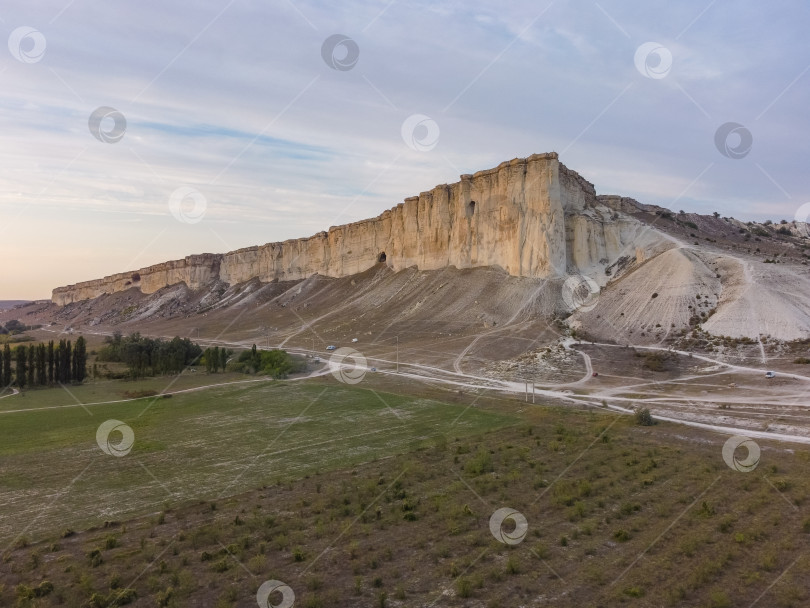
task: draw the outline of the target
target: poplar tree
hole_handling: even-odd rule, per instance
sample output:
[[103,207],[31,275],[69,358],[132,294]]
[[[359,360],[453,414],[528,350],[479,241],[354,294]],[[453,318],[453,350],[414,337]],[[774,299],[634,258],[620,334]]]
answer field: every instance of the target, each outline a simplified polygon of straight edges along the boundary
[[48,370],[48,383],[53,385],[54,379],[54,364],[55,360],[54,355],[54,343],[51,339],[48,344],[47,350]]
[[76,341],[74,352],[74,369],[73,380],[79,383],[83,382],[86,376],[87,355],[86,348],[86,342],[82,335]]
[[4,385],[8,386],[12,384],[12,377],[11,366],[12,356],[9,344],[5,344],[3,352],[3,371]]
[[28,371],[28,377],[27,384],[31,387],[35,386],[35,378],[36,356],[36,348],[32,343],[28,348],[27,356],[28,360],[27,364],[28,366],[27,373]]
[[37,345],[37,383],[41,386],[47,385],[47,351],[44,342]]
[[15,375],[17,386],[22,390],[26,384],[26,375],[27,367],[26,363],[27,359],[26,354],[26,350],[24,346],[20,345],[15,349],[16,361]]

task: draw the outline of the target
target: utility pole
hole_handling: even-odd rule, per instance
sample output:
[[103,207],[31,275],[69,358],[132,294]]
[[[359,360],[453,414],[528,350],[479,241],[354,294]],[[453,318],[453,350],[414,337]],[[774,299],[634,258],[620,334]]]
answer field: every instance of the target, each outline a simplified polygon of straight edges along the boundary
[[525,401],[528,402],[528,382],[526,381],[524,381],[525,385]]
[[532,402],[534,405],[535,401],[535,386],[533,381],[532,383]]
[[398,346],[398,334],[396,337],[396,373],[399,373],[399,365]]

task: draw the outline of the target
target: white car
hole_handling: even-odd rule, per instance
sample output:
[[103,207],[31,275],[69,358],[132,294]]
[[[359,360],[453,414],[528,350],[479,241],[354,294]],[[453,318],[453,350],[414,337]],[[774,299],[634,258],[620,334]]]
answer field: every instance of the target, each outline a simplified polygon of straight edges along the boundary
[[336,350],[337,347],[333,345],[330,345],[326,347],[326,350],[331,351]]
[[775,373],[772,371],[768,371],[765,375],[766,378],[773,378],[775,377]]
[[357,343],[358,341],[358,339],[357,338],[353,338],[352,341],[353,343]]

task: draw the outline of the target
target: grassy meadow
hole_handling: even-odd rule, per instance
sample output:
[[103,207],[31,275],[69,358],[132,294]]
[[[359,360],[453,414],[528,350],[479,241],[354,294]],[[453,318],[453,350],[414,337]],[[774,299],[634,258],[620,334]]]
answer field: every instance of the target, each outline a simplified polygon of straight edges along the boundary
[[[6,546],[0,566],[0,605],[89,607],[116,606],[256,606],[256,592],[266,580],[284,581],[295,593],[295,607],[362,606],[377,607],[440,606],[507,608],[518,606],[775,606],[787,608],[807,605],[810,564],[809,450],[795,446],[763,443],[760,465],[748,474],[730,469],[721,457],[725,436],[670,424],[636,426],[632,417],[566,407],[530,406],[519,401],[454,394],[455,402],[344,385],[324,379],[234,385],[127,403],[0,414],[0,513]],[[102,453],[95,441],[96,428],[110,417],[126,422],[134,431],[133,451],[120,458]],[[509,545],[490,530],[492,514],[505,507],[521,512],[528,522],[526,536]],[[508,519],[499,530],[512,534]]]

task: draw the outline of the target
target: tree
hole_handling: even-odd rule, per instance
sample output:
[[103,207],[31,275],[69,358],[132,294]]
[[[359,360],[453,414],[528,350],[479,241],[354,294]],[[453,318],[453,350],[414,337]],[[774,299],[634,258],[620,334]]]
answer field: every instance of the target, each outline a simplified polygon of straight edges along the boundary
[[212,368],[215,373],[219,371],[220,363],[220,350],[219,346],[215,346],[211,354],[212,360]]
[[37,382],[40,386],[44,386],[48,384],[47,371],[47,351],[45,343],[40,343],[37,347]]
[[56,347],[55,354],[55,359],[54,380],[56,384],[61,384],[63,381],[63,359],[64,355],[63,353],[65,346],[65,340],[61,339]]
[[69,340],[67,340],[64,352],[64,363],[63,361],[64,374],[63,383],[70,383],[72,379],[71,377],[72,359],[72,342]]
[[2,392],[6,385],[6,381],[4,375],[4,364],[3,353],[4,352],[0,351],[0,392]]
[[26,384],[26,378],[27,364],[26,366],[27,357],[26,348],[20,344],[15,350],[16,366],[15,370],[16,384],[22,390]]
[[226,366],[228,357],[228,353],[227,349],[223,347],[220,351],[220,366],[224,373]]
[[10,386],[12,383],[12,379],[11,366],[12,356],[9,344],[5,344],[4,348],[3,357],[3,372],[4,386]]
[[87,362],[86,341],[81,335],[76,341],[74,353],[74,381],[80,383],[84,381],[87,371]]
[[54,364],[55,360],[54,355],[54,343],[51,339],[48,344],[47,350],[48,372],[48,383],[53,385],[54,379]]
[[32,344],[28,346],[27,358],[28,358],[27,364],[28,366],[27,373],[28,371],[28,377],[27,384],[31,387],[35,386],[35,377],[36,355],[36,347]]

